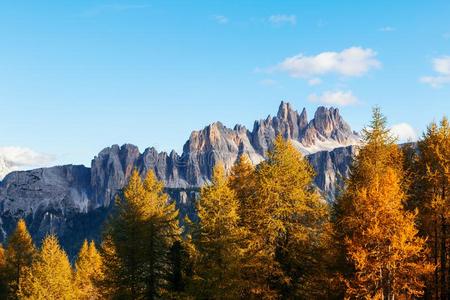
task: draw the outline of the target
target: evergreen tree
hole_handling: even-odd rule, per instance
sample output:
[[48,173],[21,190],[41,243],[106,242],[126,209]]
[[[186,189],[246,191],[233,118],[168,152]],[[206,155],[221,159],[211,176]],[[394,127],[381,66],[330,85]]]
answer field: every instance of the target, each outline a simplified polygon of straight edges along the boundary
[[13,299],[17,299],[17,295],[20,284],[26,275],[28,269],[29,269],[36,254],[36,250],[31,237],[28,231],[24,220],[20,219],[14,232],[7,238],[7,247],[5,251],[5,276],[8,283],[9,290],[8,293],[8,298]]
[[89,243],[85,240],[81,248],[77,259],[75,263],[75,286],[77,294],[77,299],[87,299],[91,300],[100,299],[100,292],[96,284],[96,283],[102,279],[102,262],[101,257],[97,250],[93,241]]
[[369,128],[363,131],[364,145],[360,151],[351,169],[351,175],[343,196],[339,199],[336,229],[340,234],[341,241],[344,241],[345,253],[351,268],[345,273],[346,295],[350,298],[381,299],[391,300],[400,296],[414,297],[422,295],[423,285],[423,276],[431,271],[431,266],[425,262],[425,240],[418,236],[418,231],[415,226],[415,213],[405,211],[403,204],[406,199],[402,165],[402,158],[399,149],[386,126],[386,120],[377,107],[373,115],[373,119]]
[[418,208],[420,213],[419,216],[421,233],[427,240],[430,250],[429,261],[436,266],[433,276],[428,280],[427,287],[427,293],[429,298],[440,299],[446,299],[450,296],[449,292],[450,286],[450,231],[449,227],[450,221],[450,125],[448,119],[444,117],[440,124],[432,123],[428,128],[422,139],[418,143],[418,155],[409,163],[412,183],[410,191],[412,196],[408,202],[411,209]]
[[239,218],[238,213],[239,205],[235,193],[228,187],[228,183],[223,166],[217,165],[213,171],[212,184],[202,188],[197,208],[198,212],[199,222],[193,225],[192,239],[195,249],[194,256],[194,273],[191,290],[196,299],[238,299],[242,297],[243,280],[241,276],[243,244],[245,237],[245,231],[238,226]]
[[102,246],[102,253],[104,266],[106,290],[113,292],[115,297],[130,299],[153,299],[168,293],[168,279],[170,271],[170,249],[175,241],[180,238],[177,216],[179,216],[174,203],[168,203],[168,197],[163,191],[163,184],[155,178],[154,173],[150,171],[143,182],[135,169],[123,193],[123,197],[116,200],[116,213],[109,223]]
[[76,299],[76,293],[73,284],[73,275],[70,263],[66,254],[61,248],[55,235],[49,235],[44,240],[41,249],[32,264],[31,269],[29,269],[25,278],[20,282],[19,291],[19,298],[22,299]]

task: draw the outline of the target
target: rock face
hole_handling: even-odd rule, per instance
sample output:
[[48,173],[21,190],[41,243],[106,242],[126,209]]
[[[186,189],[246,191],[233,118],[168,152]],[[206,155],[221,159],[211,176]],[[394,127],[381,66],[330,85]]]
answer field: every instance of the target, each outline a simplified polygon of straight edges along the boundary
[[94,238],[98,237],[100,227],[117,192],[121,190],[135,167],[143,175],[150,170],[154,171],[157,177],[165,182],[169,194],[176,202],[182,214],[194,215],[194,201],[200,187],[210,180],[213,167],[219,162],[223,163],[226,169],[230,169],[240,155],[247,154],[255,165],[265,159],[266,153],[273,145],[274,138],[279,134],[291,141],[298,150],[305,154],[317,173],[315,183],[328,201],[333,201],[336,190],[336,183],[340,183],[348,174],[350,164],[357,147],[351,146],[359,144],[359,137],[341,117],[337,108],[318,107],[313,119],[309,121],[305,108],[300,114],[292,108],[290,104],[282,102],[276,116],[256,121],[251,131],[240,125],[236,125],[232,130],[219,122],[213,123],[201,130],[192,132],[181,154],[160,152],[153,148],[146,148],[142,154],[136,146],[128,144],[122,146],[114,145],[104,149],[92,160],[91,168],[71,165],[9,173],[0,184],[0,241],[3,241],[20,217],[25,218],[35,239],[39,240],[48,232],[53,232],[59,235],[63,245],[69,250],[87,237]]

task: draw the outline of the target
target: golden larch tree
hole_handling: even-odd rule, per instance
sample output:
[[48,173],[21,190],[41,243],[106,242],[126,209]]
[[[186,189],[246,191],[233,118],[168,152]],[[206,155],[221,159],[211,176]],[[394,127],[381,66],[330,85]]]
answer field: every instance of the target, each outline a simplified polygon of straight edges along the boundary
[[102,262],[101,257],[93,241],[89,242],[85,240],[79,252],[75,265],[75,286],[77,294],[77,299],[84,300],[91,300],[100,299],[100,292],[97,284],[102,278]]
[[239,220],[238,212],[239,206],[235,193],[229,187],[223,166],[219,164],[213,169],[212,183],[202,188],[197,208],[199,218],[198,223],[192,225],[192,239],[195,249],[192,255],[194,260],[194,273],[190,289],[192,295],[197,299],[240,299],[243,292],[244,283],[240,273],[242,268],[241,261],[245,231],[238,226]]
[[414,297],[422,295],[424,285],[423,280],[425,275],[432,270],[432,266],[426,262],[425,240],[419,237],[415,222],[417,212],[409,212],[404,209],[404,203],[406,199],[402,165],[402,154],[386,126],[386,120],[377,107],[373,114],[373,119],[370,126],[362,132],[364,144],[355,160],[351,170],[351,175],[343,195],[338,201],[339,212],[336,229],[340,231],[346,254],[351,270],[345,275],[346,297],[353,299],[381,299],[392,300],[401,296],[408,297]]
[[26,275],[28,270],[29,269],[36,254],[36,249],[32,240],[31,236],[28,231],[24,220],[20,219],[17,224],[17,226],[13,233],[7,238],[7,246],[5,252],[5,273],[6,281],[8,284],[8,297],[11,299],[17,299],[17,295],[20,284]]
[[128,183],[123,192],[123,197],[117,197],[115,212],[107,227],[102,246],[102,253],[105,274],[103,283],[105,290],[113,292],[115,297],[124,297],[134,299],[145,297],[150,300],[168,294],[168,279],[170,275],[170,250],[174,242],[180,239],[180,230],[178,224],[178,212],[173,201],[169,203],[168,197],[163,190],[163,183],[157,180],[153,172],[149,170],[143,182],[135,169]]
[[410,207],[419,209],[419,216],[421,227],[421,233],[428,238],[427,242],[431,250],[429,255],[429,259],[436,267],[433,276],[430,277],[427,284],[427,296],[436,299],[446,299],[450,296],[449,292],[450,286],[450,194],[450,125],[448,119],[444,117],[439,124],[431,123],[428,127],[422,139],[418,142],[418,149],[417,154],[411,168],[411,194]]
[[49,235],[44,240],[40,250],[27,274],[25,279],[20,282],[19,291],[19,299],[65,299],[76,299],[76,292],[73,283],[73,273],[70,263],[66,254],[59,244],[57,237],[54,235]]

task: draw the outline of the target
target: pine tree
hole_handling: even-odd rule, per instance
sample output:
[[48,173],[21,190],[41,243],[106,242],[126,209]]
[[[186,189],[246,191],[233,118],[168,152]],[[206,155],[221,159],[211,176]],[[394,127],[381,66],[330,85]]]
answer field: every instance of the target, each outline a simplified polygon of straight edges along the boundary
[[363,131],[364,145],[360,151],[352,167],[350,178],[343,196],[339,199],[336,229],[341,233],[340,237],[344,242],[346,254],[351,270],[345,275],[346,293],[348,298],[383,299],[391,300],[400,296],[414,297],[422,295],[424,275],[431,271],[431,266],[425,262],[426,255],[425,240],[419,237],[415,222],[416,213],[405,211],[403,204],[406,200],[401,153],[386,126],[386,120],[377,107],[373,115],[373,119],[369,128]]
[[450,231],[449,227],[450,221],[450,125],[448,119],[444,117],[440,124],[432,123],[428,128],[421,141],[418,142],[418,154],[410,165],[411,179],[411,192],[412,196],[408,203],[413,208],[418,208],[420,213],[419,218],[421,225],[421,232],[427,239],[428,244],[431,250],[429,259],[436,267],[433,276],[428,280],[427,289],[428,296],[438,299],[446,299],[450,297],[449,293],[450,285]]
[[5,259],[6,263],[5,268],[5,276],[9,286],[8,297],[11,299],[17,299],[17,295],[20,283],[24,278],[27,271],[31,265],[36,254],[36,250],[31,237],[28,231],[24,220],[20,219],[14,232],[7,238],[7,247],[5,251]]
[[175,241],[180,238],[178,223],[178,213],[175,207],[175,203],[168,203],[168,197],[163,191],[163,184],[156,179],[153,172],[149,172],[143,182],[135,169],[123,193],[123,197],[116,200],[116,214],[110,222],[104,238],[102,254],[104,265],[106,289],[115,293],[117,297],[136,299],[144,298],[153,299],[168,293],[168,279],[170,271],[170,249]]
[[55,235],[49,235],[44,240],[41,248],[37,256],[27,274],[26,278],[20,282],[19,291],[19,295],[20,299],[76,299],[76,293],[73,284],[73,275],[70,263],[66,254],[61,248]]
[[192,239],[194,247],[194,273],[191,290],[196,299],[238,299],[242,297],[243,280],[241,276],[243,244],[245,237],[245,231],[238,226],[239,220],[238,212],[239,206],[235,193],[228,186],[228,182],[222,165],[217,165],[213,171],[212,184],[202,188],[197,208],[198,212],[199,222],[193,225]]
[[77,294],[77,299],[87,299],[91,300],[100,299],[100,292],[96,284],[96,283],[102,279],[102,264],[101,257],[97,250],[93,241],[89,243],[85,240],[81,248],[77,259],[75,263],[75,286]]

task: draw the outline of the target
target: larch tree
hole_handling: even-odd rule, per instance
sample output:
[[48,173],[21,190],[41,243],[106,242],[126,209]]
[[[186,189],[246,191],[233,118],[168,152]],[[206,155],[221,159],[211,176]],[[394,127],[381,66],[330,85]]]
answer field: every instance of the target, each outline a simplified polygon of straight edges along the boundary
[[8,285],[6,275],[6,264],[5,251],[2,244],[0,244],[0,299],[6,299],[7,297]]
[[239,218],[238,214],[239,204],[235,194],[230,188],[222,165],[218,165],[213,169],[212,183],[202,188],[197,206],[199,221],[192,225],[192,241],[195,249],[193,254],[194,270],[190,288],[192,295],[197,299],[238,299],[242,297],[244,283],[241,275],[243,246],[245,239],[245,231],[239,227]]
[[321,269],[320,262],[315,256],[322,251],[329,232],[328,207],[315,190],[312,183],[314,171],[308,162],[294,146],[279,135],[275,140],[272,150],[268,152],[267,159],[259,165],[256,171],[256,192],[253,198],[252,230],[258,238],[255,244],[269,260],[266,265],[269,284],[277,293],[286,298],[306,298],[323,297],[319,294],[325,290],[319,287],[324,284],[316,282]]
[[81,248],[75,263],[75,286],[77,295],[77,299],[84,300],[91,300],[100,299],[101,295],[97,284],[102,278],[102,262],[101,257],[93,241],[89,243],[86,239]]
[[450,191],[450,125],[448,119],[444,117],[440,123],[441,124],[431,123],[422,139],[418,143],[418,152],[415,159],[412,164],[411,179],[411,195],[410,206],[419,209],[419,218],[421,226],[421,233],[429,239],[427,241],[430,248],[430,262],[436,266],[433,276],[428,280],[427,287],[427,296],[437,299],[447,299],[450,295]]
[[154,299],[168,294],[168,279],[170,275],[170,250],[174,242],[180,239],[180,230],[178,224],[178,212],[175,207],[175,203],[169,203],[168,197],[163,190],[163,183],[157,180],[153,172],[149,170],[143,183],[138,172],[134,170],[128,183],[123,192],[123,197],[118,197],[116,201],[116,212],[108,225],[102,246],[102,252],[104,266],[106,290],[111,291],[118,297],[133,299]]
[[248,158],[243,155],[231,171],[230,182],[230,187],[235,191],[240,203],[240,224],[247,230],[247,246],[244,254],[243,277],[250,279],[252,284],[246,289],[248,298],[255,298],[274,299],[279,297],[292,298],[321,298],[325,290],[324,285],[329,276],[322,273],[322,266],[321,255],[325,249],[325,241],[329,238],[328,211],[326,203],[321,199],[314,189],[312,182],[314,172],[309,164],[291,143],[278,136],[275,141],[273,147],[267,154],[267,160],[253,168]]
[[27,274],[27,270],[29,269],[36,254],[36,249],[32,240],[31,236],[28,231],[24,220],[20,219],[14,232],[7,238],[7,246],[5,252],[5,279],[8,284],[8,299],[18,299],[17,293],[21,282]]
[[73,283],[73,274],[71,266],[66,253],[61,248],[55,235],[49,235],[44,240],[41,248],[26,276],[20,283],[19,290],[19,299],[65,299],[76,299],[76,292]]
[[422,296],[424,284],[423,280],[425,275],[432,270],[432,266],[426,262],[425,240],[419,237],[415,222],[417,212],[410,212],[403,209],[406,198],[402,164],[402,154],[386,126],[386,119],[376,107],[370,127],[363,130],[363,138],[364,144],[354,162],[345,192],[338,200],[339,213],[336,222],[336,230],[340,231],[347,259],[352,270],[345,275],[346,297],[360,299],[381,299],[392,300],[400,296],[413,297]]

